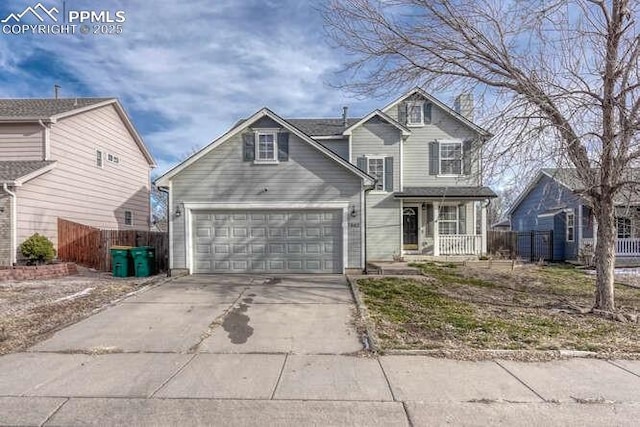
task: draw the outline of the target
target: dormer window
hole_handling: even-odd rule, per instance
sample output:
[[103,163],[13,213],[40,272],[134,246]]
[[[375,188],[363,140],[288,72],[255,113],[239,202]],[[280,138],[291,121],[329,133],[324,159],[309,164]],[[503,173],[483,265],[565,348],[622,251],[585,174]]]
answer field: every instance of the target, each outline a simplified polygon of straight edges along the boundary
[[277,133],[273,132],[264,133],[258,132],[257,134],[256,161],[262,162],[277,161]]
[[409,102],[407,105],[407,124],[411,126],[420,126],[424,125],[424,121],[423,102]]

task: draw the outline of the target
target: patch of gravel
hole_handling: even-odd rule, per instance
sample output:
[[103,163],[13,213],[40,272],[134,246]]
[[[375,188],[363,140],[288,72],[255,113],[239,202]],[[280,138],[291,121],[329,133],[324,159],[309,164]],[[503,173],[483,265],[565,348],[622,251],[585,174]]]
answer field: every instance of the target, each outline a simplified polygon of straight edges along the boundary
[[110,274],[79,267],[79,274],[60,278],[41,280],[11,281],[0,282],[0,355],[22,350],[45,338],[51,333],[64,326],[82,319],[99,309],[128,294],[163,279],[164,275],[144,278],[115,278]]

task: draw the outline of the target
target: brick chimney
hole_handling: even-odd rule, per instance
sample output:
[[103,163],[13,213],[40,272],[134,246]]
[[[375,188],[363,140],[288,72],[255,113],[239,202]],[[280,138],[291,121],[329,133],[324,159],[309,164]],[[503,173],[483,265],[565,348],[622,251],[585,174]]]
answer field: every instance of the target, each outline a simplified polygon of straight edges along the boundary
[[472,93],[462,93],[455,98],[454,105],[454,110],[461,115],[471,121],[473,120],[474,112],[474,101]]

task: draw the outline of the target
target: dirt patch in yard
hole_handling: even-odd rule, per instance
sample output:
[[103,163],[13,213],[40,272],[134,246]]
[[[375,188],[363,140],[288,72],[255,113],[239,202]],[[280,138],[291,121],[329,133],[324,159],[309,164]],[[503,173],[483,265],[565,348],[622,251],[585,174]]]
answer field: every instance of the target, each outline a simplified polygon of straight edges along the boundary
[[0,355],[23,350],[46,337],[50,333],[65,325],[78,321],[100,308],[129,293],[149,284],[155,278],[114,278],[107,274],[95,273],[81,268],[81,274],[57,279],[4,282],[0,282]]
[[[453,350],[468,351],[492,349],[503,350],[568,350],[593,351],[603,354],[640,353],[639,324],[610,321],[588,313],[593,301],[594,277],[574,268],[526,266],[510,271],[502,271],[464,266],[429,264],[419,264],[424,276],[416,278],[366,278],[358,280],[358,285],[379,339],[382,349],[435,350],[446,352]],[[640,310],[640,290],[620,285],[616,289],[616,299],[619,310],[631,315],[637,315]]]

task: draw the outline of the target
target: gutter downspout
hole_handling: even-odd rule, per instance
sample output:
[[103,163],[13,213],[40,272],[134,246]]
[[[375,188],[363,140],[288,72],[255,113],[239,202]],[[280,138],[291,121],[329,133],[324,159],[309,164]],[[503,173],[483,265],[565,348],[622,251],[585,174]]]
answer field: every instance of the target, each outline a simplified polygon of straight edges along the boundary
[[17,194],[9,190],[7,183],[3,183],[3,188],[4,192],[8,194],[11,198],[11,226],[10,259],[10,263],[12,266],[16,264],[17,246],[16,248],[17,236]]
[[[157,186],[158,190],[166,194],[167,196],[166,212],[167,230],[167,241],[171,241],[171,231],[172,226],[169,215],[170,215],[170,211],[171,207],[169,201],[170,203],[170,193],[168,188],[164,187]],[[173,249],[169,243],[168,256],[169,258],[167,264],[167,277],[171,277],[171,269],[169,263]]]
[[43,141],[44,145],[43,150],[43,160],[50,160],[50,128],[40,119],[39,121],[38,119],[38,123],[43,129]]

